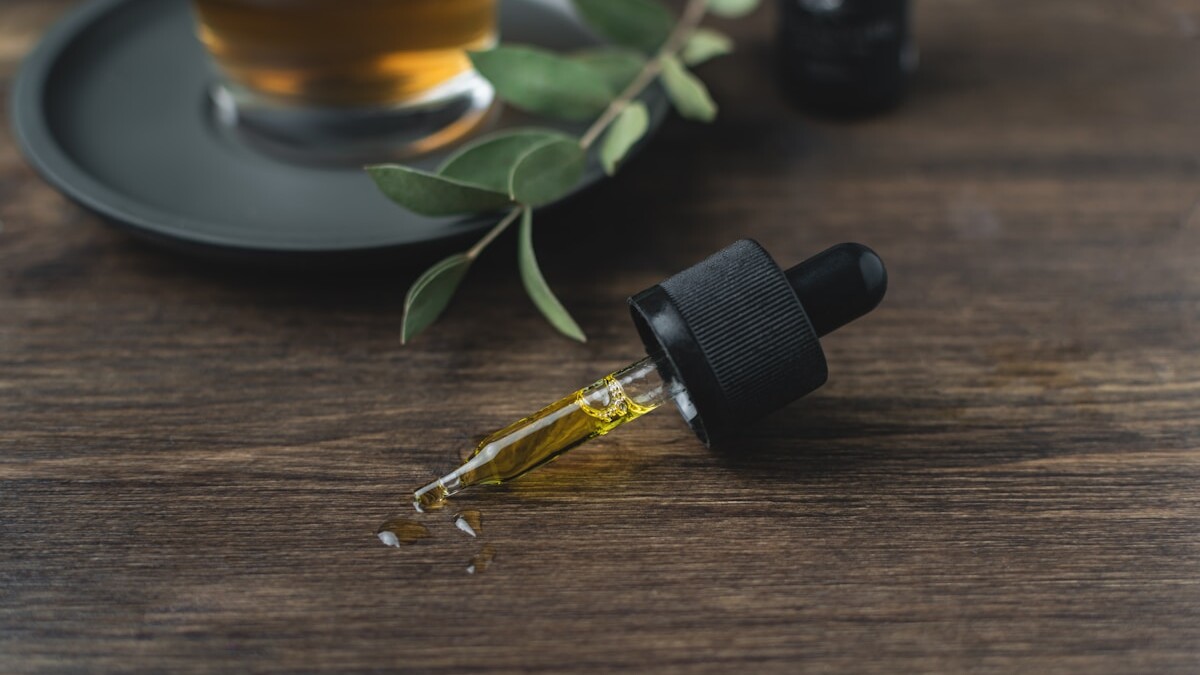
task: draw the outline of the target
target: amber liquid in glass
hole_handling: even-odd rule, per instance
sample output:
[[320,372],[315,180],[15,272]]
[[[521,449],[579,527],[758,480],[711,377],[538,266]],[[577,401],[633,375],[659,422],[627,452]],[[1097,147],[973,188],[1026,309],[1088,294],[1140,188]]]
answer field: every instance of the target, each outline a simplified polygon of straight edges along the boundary
[[199,26],[199,36],[229,80],[255,94],[284,102],[309,106],[350,107],[388,106],[413,101],[471,68],[464,50],[486,49],[494,43],[496,0],[194,0]]

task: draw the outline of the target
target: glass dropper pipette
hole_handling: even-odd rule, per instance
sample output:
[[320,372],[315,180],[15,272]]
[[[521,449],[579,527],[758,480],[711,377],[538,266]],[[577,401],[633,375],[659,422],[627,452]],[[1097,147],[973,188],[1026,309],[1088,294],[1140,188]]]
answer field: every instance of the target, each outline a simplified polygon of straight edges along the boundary
[[537,412],[489,435],[460,467],[414,492],[414,506],[421,511],[440,508],[447,498],[470,486],[503,483],[519,477],[589,440],[605,434],[657,408],[670,399],[683,393],[683,388],[677,379],[664,378],[652,357],[647,357],[557,401]]
[[742,240],[700,263],[630,299],[634,320],[650,355],[486,437],[459,468],[413,491],[413,506],[420,511],[442,508],[447,498],[473,486],[504,483],[517,478],[589,440],[605,434],[673,400],[693,430],[707,446],[720,441],[738,429],[819,387],[826,380],[826,364],[818,338],[870,311],[883,299],[888,277],[879,256],[860,244],[839,244],[783,272],[754,241]]

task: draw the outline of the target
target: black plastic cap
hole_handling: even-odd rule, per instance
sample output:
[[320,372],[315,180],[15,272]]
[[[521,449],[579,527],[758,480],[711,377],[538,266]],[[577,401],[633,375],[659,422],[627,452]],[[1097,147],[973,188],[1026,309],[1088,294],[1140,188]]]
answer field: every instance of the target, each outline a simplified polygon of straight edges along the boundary
[[702,441],[709,446],[720,443],[742,427],[821,386],[828,376],[825,361],[815,330],[785,274],[755,241],[741,240],[689,269],[629,299],[634,321],[649,352],[662,355],[664,364],[683,384],[696,412],[687,421]]
[[708,446],[718,445],[747,425],[820,387],[827,379],[827,365],[818,338],[876,307],[886,289],[886,272],[878,256],[864,246],[846,243],[825,251],[784,273],[756,241],[741,240],[698,264],[629,299],[633,319],[648,352],[658,357],[660,369],[682,382],[692,409],[683,411],[694,432]]

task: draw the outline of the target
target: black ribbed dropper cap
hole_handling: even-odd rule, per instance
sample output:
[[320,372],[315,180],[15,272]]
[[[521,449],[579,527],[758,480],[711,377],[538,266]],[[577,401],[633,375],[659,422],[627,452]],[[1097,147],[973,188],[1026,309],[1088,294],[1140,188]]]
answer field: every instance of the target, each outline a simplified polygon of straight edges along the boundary
[[740,428],[820,387],[828,377],[825,359],[818,338],[869,312],[881,301],[887,286],[886,270],[878,256],[864,245],[848,243],[835,246],[783,272],[756,241],[741,240],[694,266],[630,298],[632,316],[648,352],[657,356],[660,368],[681,381],[694,410],[685,411],[689,424],[707,446],[722,442]]

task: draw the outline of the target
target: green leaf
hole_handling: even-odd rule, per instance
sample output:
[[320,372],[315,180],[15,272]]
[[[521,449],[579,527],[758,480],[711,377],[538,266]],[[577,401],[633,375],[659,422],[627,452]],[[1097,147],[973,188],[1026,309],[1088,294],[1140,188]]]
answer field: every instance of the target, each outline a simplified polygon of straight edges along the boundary
[[733,42],[729,37],[715,30],[707,28],[699,28],[692,35],[685,44],[680,55],[682,61],[689,66],[697,65],[715,57],[727,54],[733,51]]
[[532,242],[532,209],[527,208],[523,211],[519,234],[518,257],[521,279],[528,295],[546,319],[561,333],[580,342],[586,342],[585,334],[552,292],[540,270]]
[[647,131],[649,124],[649,114],[644,104],[639,101],[635,101],[622,111],[609,128],[600,149],[600,158],[607,175],[613,175],[618,165],[628,152]]
[[589,120],[599,115],[615,95],[602,74],[580,62],[536,47],[514,45],[497,47],[487,51],[468,53],[476,70],[494,86],[499,97],[516,107],[537,114],[577,121]]
[[440,216],[491,211],[509,203],[509,198],[505,192],[498,192],[401,165],[375,165],[366,167],[369,174],[382,192],[394,201],[419,214],[430,216]]
[[726,18],[739,18],[744,16],[755,10],[760,5],[760,0],[707,0],[709,10],[715,15]]
[[519,158],[512,172],[509,190],[510,196],[517,202],[531,206],[541,205],[555,200],[564,195],[577,185],[583,174],[586,157],[578,142],[572,139],[553,139],[533,147]]
[[615,43],[636,48],[648,52],[654,52],[664,43],[673,27],[675,19],[670,10],[656,0],[573,0],[574,5],[589,25],[602,35]]
[[518,159],[533,147],[557,138],[571,139],[559,131],[551,129],[528,128],[500,132],[482,137],[459,150],[446,160],[438,171],[439,175],[507,194],[509,189],[511,173]]
[[684,118],[708,122],[712,121],[717,113],[717,107],[704,84],[684,67],[674,56],[667,56],[663,61],[662,80],[668,95],[676,109]]
[[411,286],[405,299],[401,341],[406,343],[437,319],[447,306],[455,291],[469,269],[472,259],[460,253],[444,259],[427,269]]
[[600,73],[613,91],[619,93],[623,91],[634,79],[645,65],[647,59],[637,51],[621,47],[607,47],[585,50],[575,53],[572,58],[592,68]]

